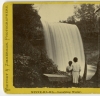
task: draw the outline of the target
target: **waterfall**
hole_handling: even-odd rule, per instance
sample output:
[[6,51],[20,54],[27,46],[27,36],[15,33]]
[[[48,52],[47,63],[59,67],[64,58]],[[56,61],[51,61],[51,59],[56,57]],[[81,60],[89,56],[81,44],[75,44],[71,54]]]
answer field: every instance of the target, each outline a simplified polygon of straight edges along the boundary
[[66,67],[68,66],[68,62],[71,61],[73,61],[73,58],[76,57],[78,58],[78,62],[80,63],[81,67],[81,71],[80,75],[83,76],[85,64],[85,59],[84,54],[83,45],[79,30],[78,29],[76,25],[61,23],[55,23],[43,21],[42,22],[44,32],[45,40],[47,54],[49,57],[49,58],[53,60],[54,64],[56,64],[57,65],[59,70],[64,71],[66,71]]

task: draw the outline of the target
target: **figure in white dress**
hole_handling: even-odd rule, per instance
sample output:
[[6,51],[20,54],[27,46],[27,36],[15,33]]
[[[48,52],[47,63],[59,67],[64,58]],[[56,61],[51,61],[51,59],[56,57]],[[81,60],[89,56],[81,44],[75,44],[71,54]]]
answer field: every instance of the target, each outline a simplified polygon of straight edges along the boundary
[[73,84],[76,86],[78,86],[79,82],[79,78],[81,69],[80,64],[78,62],[78,58],[76,57],[72,60],[74,61],[72,67],[73,71],[72,72],[73,80]]

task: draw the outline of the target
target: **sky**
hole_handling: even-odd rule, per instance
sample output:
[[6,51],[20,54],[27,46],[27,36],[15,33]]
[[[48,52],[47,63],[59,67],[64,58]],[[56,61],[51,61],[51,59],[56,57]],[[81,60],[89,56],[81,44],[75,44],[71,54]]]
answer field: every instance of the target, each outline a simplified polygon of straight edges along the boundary
[[73,15],[74,13],[74,5],[72,4],[35,4],[35,6],[34,6],[38,11],[39,15],[40,15],[42,20],[50,22],[59,22],[61,20],[67,20],[68,17]]

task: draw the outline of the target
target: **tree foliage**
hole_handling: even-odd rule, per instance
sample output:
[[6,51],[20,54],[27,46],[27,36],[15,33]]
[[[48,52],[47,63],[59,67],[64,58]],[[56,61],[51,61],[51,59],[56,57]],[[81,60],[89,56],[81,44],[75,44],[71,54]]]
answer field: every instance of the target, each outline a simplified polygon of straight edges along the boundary
[[[34,9],[34,5],[28,4],[14,4],[13,7],[13,29],[14,29],[13,33],[14,33],[13,35],[15,39],[14,38],[14,43],[18,43],[17,39],[16,41],[18,35],[21,39],[24,39],[30,41],[30,43],[34,45],[37,44],[37,39],[39,39],[43,40],[42,23],[41,25],[40,16],[39,16],[37,11],[38,10]],[[23,41],[19,42],[21,41],[18,42],[20,43]]]
[[[95,7],[94,9],[94,4],[83,4],[81,5],[79,6],[81,7],[75,7],[75,14],[76,18],[80,20],[80,23],[83,28],[84,29],[86,29],[83,31],[88,31],[85,33],[93,31],[94,27],[94,13]],[[91,30],[91,28],[92,28],[92,29]]]
[[74,9],[75,7],[75,14],[76,18],[80,19],[80,21],[89,21],[94,19],[94,11],[95,9],[94,4],[81,4],[80,7],[75,6]]
[[44,73],[53,73],[57,72],[57,67],[52,60],[48,58],[45,48],[44,40],[44,36],[42,28],[42,25],[40,20],[40,16],[38,14],[37,10],[34,9],[34,5],[28,4],[14,4],[13,7],[13,45],[14,43],[13,47],[14,59],[13,58],[14,68],[13,66],[14,86],[17,87],[41,87],[45,85],[43,85],[44,79],[42,77]]
[[64,20],[58,22],[63,23],[75,24],[75,20],[74,16],[71,16],[66,19],[68,20]]
[[67,23],[74,24],[75,24],[75,17],[73,16],[71,16],[67,18]]
[[38,30],[36,29],[39,27],[41,27],[40,20],[40,16],[38,14],[37,10],[36,10],[31,6],[33,5],[27,4],[21,4],[17,5],[19,4],[14,4],[13,7],[13,16],[14,22],[13,23],[14,27],[13,25],[15,31],[18,31],[13,33],[15,33],[15,36],[17,34],[25,38],[26,37],[28,38],[36,33],[34,32]]
[[17,87],[43,87],[45,83],[43,76],[44,72],[45,74],[48,73],[53,73],[53,74],[57,72],[57,66],[53,64],[52,60],[51,60],[46,56],[44,55],[42,59],[41,58],[41,57],[34,59],[36,58],[32,58],[29,56],[22,55],[18,54],[15,54],[14,57],[14,71],[13,69],[14,75],[13,74],[14,78],[14,86]]

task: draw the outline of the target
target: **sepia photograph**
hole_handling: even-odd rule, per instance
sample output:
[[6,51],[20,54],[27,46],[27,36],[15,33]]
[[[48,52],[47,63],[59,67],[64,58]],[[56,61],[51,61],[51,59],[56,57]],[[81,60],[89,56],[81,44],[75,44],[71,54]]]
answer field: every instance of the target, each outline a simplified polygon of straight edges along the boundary
[[59,3],[51,2],[40,2],[42,3],[22,4],[13,4],[12,8],[13,14],[12,13],[13,23],[13,86],[16,88],[100,88],[100,4],[94,3],[71,3],[73,4],[66,2]]

